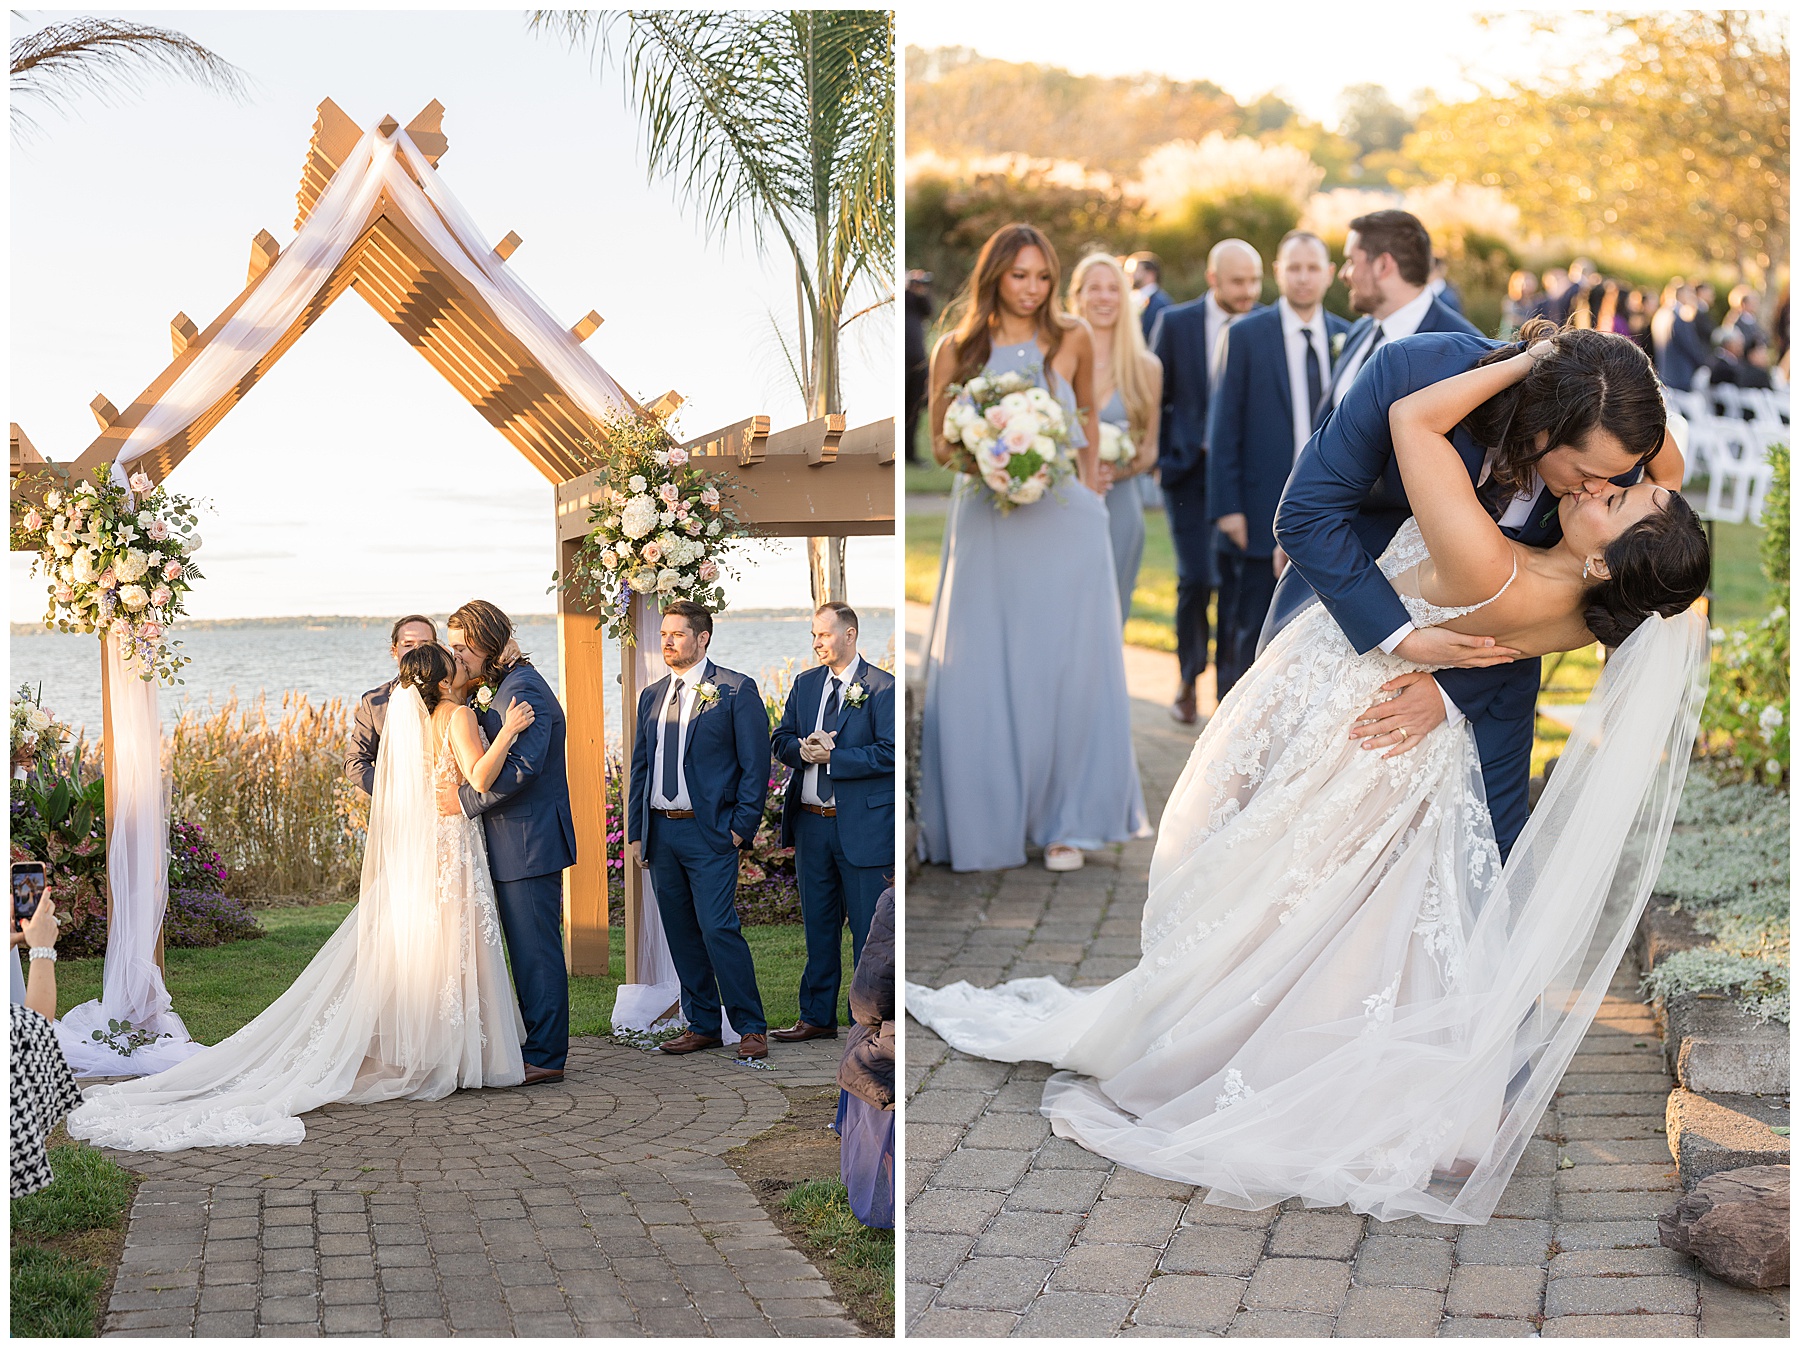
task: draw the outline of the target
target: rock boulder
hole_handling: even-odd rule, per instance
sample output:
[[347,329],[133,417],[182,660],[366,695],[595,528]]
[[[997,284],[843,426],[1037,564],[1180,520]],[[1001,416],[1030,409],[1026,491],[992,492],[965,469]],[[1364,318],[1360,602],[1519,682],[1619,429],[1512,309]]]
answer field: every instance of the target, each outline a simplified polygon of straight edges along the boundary
[[1687,1254],[1720,1279],[1741,1287],[1769,1288],[1789,1283],[1789,1166],[1761,1164],[1708,1176],[1678,1201],[1674,1209],[1658,1218],[1661,1244]]

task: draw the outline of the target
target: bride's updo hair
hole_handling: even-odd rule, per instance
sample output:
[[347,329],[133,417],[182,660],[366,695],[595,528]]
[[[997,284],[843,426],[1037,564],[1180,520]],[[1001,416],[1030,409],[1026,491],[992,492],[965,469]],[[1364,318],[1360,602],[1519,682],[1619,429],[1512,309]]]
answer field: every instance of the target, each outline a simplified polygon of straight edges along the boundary
[[417,689],[428,713],[434,712],[442,699],[441,683],[452,677],[455,667],[452,658],[445,648],[435,643],[424,643],[409,650],[400,657],[397,686]]
[[[1531,318],[1521,326],[1516,342],[1496,349],[1477,363],[1485,365],[1511,358],[1538,341],[1554,338],[1553,350],[1537,360],[1525,377],[1477,407],[1462,423],[1478,444],[1494,449],[1493,484],[1515,492],[1528,488],[1536,461],[1561,445],[1580,445],[1596,427],[1611,434],[1644,465],[1663,445],[1667,412],[1654,368],[1642,349],[1628,336],[1591,329],[1559,329],[1549,319]],[[1542,450],[1536,445],[1540,432],[1548,435]]]
[[1693,508],[1680,493],[1670,492],[1666,505],[1633,524],[1607,546],[1602,554],[1611,577],[1590,587],[1584,595],[1583,619],[1589,631],[1607,647],[1618,647],[1652,612],[1667,617],[1684,611],[1703,594],[1710,580],[1710,549],[1703,526]]

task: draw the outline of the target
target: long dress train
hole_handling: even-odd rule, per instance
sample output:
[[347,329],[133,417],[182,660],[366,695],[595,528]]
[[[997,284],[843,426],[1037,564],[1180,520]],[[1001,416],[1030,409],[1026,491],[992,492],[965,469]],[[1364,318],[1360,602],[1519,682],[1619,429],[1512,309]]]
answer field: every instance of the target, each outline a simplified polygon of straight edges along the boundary
[[[1387,680],[1415,666],[1378,650],[1359,656],[1321,605],[1292,621],[1230,693],[1198,742],[1163,814],[1143,918],[1141,964],[1105,987],[1080,991],[1041,977],[990,988],[907,986],[906,1010],[960,1050],[1003,1061],[1044,1061],[1064,1069],[1047,1083],[1042,1107],[1057,1133],[1136,1170],[1209,1187],[1207,1202],[1255,1210],[1297,1195],[1311,1205],[1345,1205],[1388,1221],[1415,1214],[1450,1223],[1485,1223],[1611,979],[1659,867],[1693,741],[1707,676],[1707,625],[1697,614],[1650,618],[1612,657],[1503,876],[1468,725],[1434,730],[1416,750],[1390,758],[1363,749],[1346,731]],[[1427,552],[1410,520],[1380,560],[1420,626],[1463,614],[1405,594]]]
[[436,739],[417,690],[407,688],[392,698],[380,745],[359,903],[288,990],[237,1033],[169,1070],[129,1082],[89,1088],[68,1122],[71,1136],[119,1149],[169,1151],[201,1146],[300,1143],[306,1136],[301,1114],[329,1103],[441,1099],[459,1088],[518,1085],[523,1079],[523,1024],[508,973],[480,820],[437,814],[435,784],[462,780],[446,737]]
[[[1028,845],[1068,844],[1091,849],[1148,832],[1132,737],[1107,506],[1072,475],[1038,501],[1002,515],[977,479],[959,475],[949,503],[937,592],[927,639],[918,808],[920,856],[962,872],[1023,866]],[[1079,441],[1082,435],[1071,389],[1032,345],[996,348],[986,367],[988,374],[1027,370],[1063,404]]]

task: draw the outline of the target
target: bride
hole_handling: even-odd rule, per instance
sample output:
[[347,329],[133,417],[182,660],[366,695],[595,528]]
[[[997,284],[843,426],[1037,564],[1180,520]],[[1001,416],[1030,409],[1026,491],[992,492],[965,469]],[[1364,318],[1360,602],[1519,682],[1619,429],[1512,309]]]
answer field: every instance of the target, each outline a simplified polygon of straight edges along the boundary
[[1423,388],[1391,406],[1394,454],[1415,512],[1378,561],[1419,627],[1443,625],[1533,655],[1606,641],[1614,650],[1537,807],[1502,871],[1469,723],[1438,729],[1407,754],[1364,752],[1352,727],[1392,678],[1420,668],[1377,648],[1359,656],[1322,604],[1304,611],[1276,637],[1208,724],[1167,804],[1151,868],[1139,966],[1104,987],[1079,991],[1039,977],[991,989],[907,987],[907,1011],[959,1049],[993,1059],[1056,1064],[1041,1105],[1057,1133],[1138,1171],[1208,1187],[1207,1202],[1254,1211],[1294,1196],[1395,1221],[1412,1214],[1447,1223],[1485,1223],[1611,980],[1660,863],[1704,697],[1709,647],[1704,618],[1688,610],[1710,574],[1705,536],[1678,486],[1680,457],[1666,446],[1639,485],[1561,498],[1562,541],[1538,550],[1508,540],[1481,504],[1449,435],[1475,408],[1521,381],[1549,342]]
[[404,653],[380,743],[358,905],[286,992],[237,1033],[164,1072],[116,1085],[92,1087],[67,1122],[71,1136],[116,1149],[170,1151],[200,1146],[299,1143],[306,1133],[300,1115],[326,1104],[441,1098],[460,1088],[519,1085],[523,1080],[523,1023],[509,979],[480,820],[437,813],[436,784],[463,780],[485,790],[504,763],[507,748],[532,721],[531,708],[515,701],[494,744],[483,751],[474,713],[462,700],[471,683],[444,647],[428,643]]

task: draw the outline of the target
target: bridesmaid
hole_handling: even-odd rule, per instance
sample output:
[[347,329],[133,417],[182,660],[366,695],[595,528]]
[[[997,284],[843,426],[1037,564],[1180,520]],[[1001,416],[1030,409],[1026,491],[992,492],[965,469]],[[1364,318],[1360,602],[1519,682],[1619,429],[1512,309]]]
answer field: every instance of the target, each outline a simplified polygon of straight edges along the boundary
[[984,245],[966,293],[960,323],[938,342],[931,361],[929,416],[934,457],[948,464],[954,449],[941,435],[950,387],[983,372],[1027,371],[1062,404],[1071,423],[1078,470],[1040,500],[1002,515],[978,479],[959,476],[948,507],[938,588],[925,650],[925,689],[920,747],[919,849],[922,859],[966,872],[1023,866],[1028,846],[1041,846],[1047,870],[1071,871],[1084,864],[1083,851],[1149,832],[1131,737],[1115,579],[1093,400],[1094,342],[1086,324],[1059,311],[1059,262],[1049,239],[1028,224],[1001,227]]
[[[1145,541],[1144,506],[1136,479],[1155,465],[1162,393],[1162,364],[1146,347],[1140,326],[1125,300],[1131,291],[1118,260],[1105,253],[1090,253],[1077,264],[1070,281],[1070,312],[1086,321],[1092,334],[1094,350],[1094,401],[1100,408],[1099,421],[1116,426],[1127,435],[1137,451],[1130,463],[1110,465],[1112,486],[1105,495],[1122,620],[1128,619]],[[1132,480],[1131,487],[1119,487],[1125,480]]]

